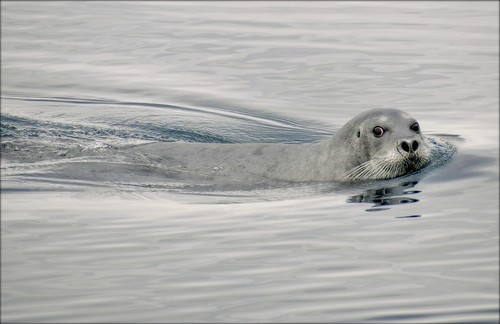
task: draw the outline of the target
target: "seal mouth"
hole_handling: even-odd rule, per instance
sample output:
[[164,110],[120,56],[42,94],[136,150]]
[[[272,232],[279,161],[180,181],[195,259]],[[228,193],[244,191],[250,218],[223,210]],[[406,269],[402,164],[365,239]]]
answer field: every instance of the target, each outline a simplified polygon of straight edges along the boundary
[[412,173],[419,170],[428,164],[424,162],[420,157],[416,156],[409,156],[404,160],[403,165],[405,172],[402,174],[407,174]]
[[388,157],[387,156],[375,157],[355,167],[346,173],[344,177],[344,181],[380,180],[391,179],[412,173],[420,170],[430,163],[430,159],[415,152],[411,153],[402,154],[399,152]]

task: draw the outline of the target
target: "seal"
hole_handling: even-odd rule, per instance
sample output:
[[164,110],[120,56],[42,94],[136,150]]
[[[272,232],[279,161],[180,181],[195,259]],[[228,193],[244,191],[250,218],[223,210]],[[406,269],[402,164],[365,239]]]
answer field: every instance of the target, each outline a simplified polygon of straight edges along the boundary
[[225,144],[203,143],[152,143],[130,148],[136,155],[136,161],[144,165],[152,165],[167,171],[168,175],[177,178],[206,179],[227,178],[244,182],[255,178],[290,181],[341,181],[346,182],[389,179],[412,173],[425,167],[431,160],[431,146],[422,134],[419,123],[407,113],[397,109],[373,109],[361,113],[349,121],[332,138],[319,142],[304,144]]

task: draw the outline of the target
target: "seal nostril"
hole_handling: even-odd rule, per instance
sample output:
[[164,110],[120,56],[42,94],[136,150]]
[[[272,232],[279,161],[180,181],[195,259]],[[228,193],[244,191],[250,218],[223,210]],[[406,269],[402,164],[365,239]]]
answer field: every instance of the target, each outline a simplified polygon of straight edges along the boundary
[[411,151],[410,150],[410,148],[407,142],[405,141],[403,141],[401,145],[402,149],[407,152]]
[[418,149],[419,145],[417,141],[413,141],[412,146],[413,151],[416,151]]

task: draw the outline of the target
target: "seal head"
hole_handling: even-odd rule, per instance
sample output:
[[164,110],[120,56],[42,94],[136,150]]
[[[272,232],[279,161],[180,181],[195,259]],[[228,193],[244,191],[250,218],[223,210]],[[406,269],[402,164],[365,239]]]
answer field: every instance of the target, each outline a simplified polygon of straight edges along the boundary
[[[337,157],[336,166],[342,174],[341,180],[346,181],[375,180],[391,179],[417,171],[429,164],[431,159],[431,151],[428,143],[422,134],[419,123],[407,113],[396,109],[374,109],[359,114],[346,124],[333,139],[331,144],[337,148],[335,155]],[[338,162],[339,154],[346,157]]]

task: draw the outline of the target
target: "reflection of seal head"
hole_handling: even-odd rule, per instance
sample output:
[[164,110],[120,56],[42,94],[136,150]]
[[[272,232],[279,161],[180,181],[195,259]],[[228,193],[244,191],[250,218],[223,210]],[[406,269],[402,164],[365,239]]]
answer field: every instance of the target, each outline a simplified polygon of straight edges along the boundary
[[421,169],[429,163],[431,154],[429,146],[422,135],[419,124],[414,118],[399,110],[393,109],[374,109],[359,114],[342,127],[340,131],[330,140],[326,141],[332,161],[332,172],[334,180],[341,180],[345,181],[389,179],[404,175]]

